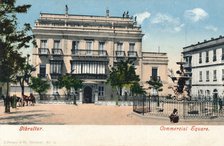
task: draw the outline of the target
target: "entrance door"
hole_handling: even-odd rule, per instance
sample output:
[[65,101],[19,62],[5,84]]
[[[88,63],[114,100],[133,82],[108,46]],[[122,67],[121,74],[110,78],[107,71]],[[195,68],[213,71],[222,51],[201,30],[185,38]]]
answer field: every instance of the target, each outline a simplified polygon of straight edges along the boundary
[[88,86],[87,85],[84,89],[84,98],[83,103],[92,103],[92,88]]

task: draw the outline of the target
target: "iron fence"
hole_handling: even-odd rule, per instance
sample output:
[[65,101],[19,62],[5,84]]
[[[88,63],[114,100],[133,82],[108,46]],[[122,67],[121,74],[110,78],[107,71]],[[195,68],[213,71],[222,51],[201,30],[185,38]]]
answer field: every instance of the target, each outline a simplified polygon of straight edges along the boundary
[[[74,95],[69,95],[71,96],[66,95],[52,94],[44,94],[43,93],[42,98],[41,100],[39,94],[34,94],[34,98],[35,97],[37,102],[41,103],[42,102],[68,102],[72,101],[70,102],[74,101]],[[76,101],[79,101],[79,97],[80,96],[76,95]]]
[[158,116],[167,117],[172,113],[173,109],[177,109],[178,110],[178,114],[180,118],[207,118],[224,117],[223,104],[223,98],[218,98],[214,100],[210,99],[190,100],[191,101],[185,100],[180,101],[176,100],[170,99],[166,97],[155,97],[137,96],[139,97],[134,97],[133,104],[133,111],[144,115],[153,115]]

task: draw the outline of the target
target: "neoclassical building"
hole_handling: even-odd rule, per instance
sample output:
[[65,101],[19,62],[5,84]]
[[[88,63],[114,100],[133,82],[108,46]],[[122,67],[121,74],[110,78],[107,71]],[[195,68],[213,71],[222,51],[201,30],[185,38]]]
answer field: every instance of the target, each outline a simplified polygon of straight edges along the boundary
[[153,75],[161,79],[164,83],[164,91],[160,94],[167,95],[167,82],[168,78],[167,73],[168,58],[166,53],[146,52],[142,52],[142,39],[144,35],[142,32],[141,27],[137,25],[136,18],[130,17],[127,12],[122,15],[124,16],[118,17],[110,16],[108,9],[105,16],[81,15],[76,15],[68,14],[67,10],[64,14],[59,14],[41,13],[39,18],[35,23],[33,30],[38,47],[33,49],[32,60],[34,66],[38,66],[34,75],[43,77],[48,79],[52,84],[51,88],[48,92],[48,94],[53,94],[57,92],[61,95],[65,93],[63,91],[56,88],[53,83],[55,81],[61,76],[67,73],[74,75],[84,81],[84,86],[79,92],[79,101],[85,103],[91,103],[101,99],[111,98],[114,94],[110,85],[106,84],[106,82],[110,69],[121,60],[126,59],[131,59],[136,69],[136,73],[140,76],[140,82],[147,90],[148,86],[146,83]]
[[191,45],[183,48],[183,56],[185,60],[188,63],[184,66],[192,73],[192,78],[189,84],[191,87],[191,94],[194,96],[223,96],[224,90],[224,37],[222,36],[217,37],[219,38],[212,38],[209,40],[204,40],[203,42],[199,42],[196,44]]

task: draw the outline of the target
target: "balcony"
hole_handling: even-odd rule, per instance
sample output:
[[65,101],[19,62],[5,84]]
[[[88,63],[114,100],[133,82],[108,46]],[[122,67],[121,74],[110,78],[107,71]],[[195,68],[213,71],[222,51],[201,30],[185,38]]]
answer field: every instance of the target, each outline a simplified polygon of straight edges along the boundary
[[72,59],[75,60],[83,60],[87,61],[85,60],[94,61],[107,61],[107,62],[109,61],[107,51],[105,50],[71,50],[72,52]]
[[50,73],[51,79],[57,79],[63,75],[60,73]]
[[63,53],[62,49],[57,48],[53,48],[52,51],[52,55],[55,56],[62,56],[63,54]]
[[107,74],[73,74],[74,76],[80,79],[91,79],[100,80],[98,79],[102,80],[106,80],[107,78]]
[[125,57],[125,51],[116,51],[116,57],[120,58],[121,56],[121,58]]
[[39,48],[39,55],[42,56],[48,56],[49,54],[49,49],[47,48]]
[[128,51],[128,57],[131,58],[137,58],[137,51]]
[[41,73],[36,75],[39,77],[42,78],[48,78],[48,74]]
[[191,71],[192,65],[193,64],[187,62],[183,65],[186,70]]
[[161,80],[160,76],[150,76],[150,80],[161,81]]
[[78,49],[80,50],[72,50],[72,56],[108,56],[107,51],[105,50],[82,50]]

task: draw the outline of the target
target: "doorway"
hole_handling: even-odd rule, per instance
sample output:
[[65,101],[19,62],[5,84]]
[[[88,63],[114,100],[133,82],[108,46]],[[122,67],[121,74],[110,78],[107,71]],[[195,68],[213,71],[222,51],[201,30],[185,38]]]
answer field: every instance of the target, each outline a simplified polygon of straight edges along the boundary
[[92,103],[92,88],[90,86],[86,86],[84,89],[84,98],[83,103]]

